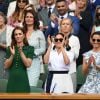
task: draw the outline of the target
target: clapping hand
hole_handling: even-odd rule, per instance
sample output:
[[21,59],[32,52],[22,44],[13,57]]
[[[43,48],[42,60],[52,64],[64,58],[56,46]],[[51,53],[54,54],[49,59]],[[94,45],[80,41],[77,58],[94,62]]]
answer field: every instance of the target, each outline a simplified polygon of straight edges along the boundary
[[10,51],[13,56],[15,53],[15,47],[13,46],[14,47],[10,47]]
[[61,44],[59,44],[62,50],[64,48],[65,40],[63,38],[63,42],[62,40]]
[[21,46],[19,47],[18,48],[20,54],[22,51],[22,46]]
[[89,58],[88,63],[90,65],[92,64],[95,65],[95,59],[93,55]]
[[49,46],[53,44],[52,43],[50,35],[48,35],[47,42],[48,40],[48,44]]

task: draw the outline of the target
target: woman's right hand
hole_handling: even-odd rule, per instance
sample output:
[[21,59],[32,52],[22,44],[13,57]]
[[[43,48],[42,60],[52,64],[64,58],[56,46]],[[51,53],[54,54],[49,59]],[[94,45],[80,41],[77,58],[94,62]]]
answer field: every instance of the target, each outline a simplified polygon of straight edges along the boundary
[[13,56],[15,53],[15,47],[13,46],[14,47],[10,47],[10,51]]
[[52,43],[50,35],[48,35],[47,42],[48,40],[48,44],[49,46],[53,44]]

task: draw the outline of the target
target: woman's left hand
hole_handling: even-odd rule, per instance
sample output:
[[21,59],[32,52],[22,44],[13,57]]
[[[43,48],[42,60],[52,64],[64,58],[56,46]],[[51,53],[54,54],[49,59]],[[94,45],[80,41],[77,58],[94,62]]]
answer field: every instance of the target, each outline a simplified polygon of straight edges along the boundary
[[22,51],[22,47],[19,47],[18,49],[21,54]]

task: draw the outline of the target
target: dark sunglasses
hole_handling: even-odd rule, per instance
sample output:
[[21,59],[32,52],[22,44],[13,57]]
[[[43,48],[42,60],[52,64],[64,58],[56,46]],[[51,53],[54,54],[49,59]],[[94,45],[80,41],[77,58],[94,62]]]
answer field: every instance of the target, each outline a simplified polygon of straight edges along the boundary
[[21,3],[26,3],[26,0],[18,0],[19,3],[23,2]]
[[96,13],[96,16],[99,17],[100,15],[100,13]]
[[100,42],[100,39],[92,39],[93,42],[98,41],[96,42]]
[[59,42],[57,41],[61,42],[64,40],[62,38],[56,39],[58,38],[53,39],[56,41],[54,42]]

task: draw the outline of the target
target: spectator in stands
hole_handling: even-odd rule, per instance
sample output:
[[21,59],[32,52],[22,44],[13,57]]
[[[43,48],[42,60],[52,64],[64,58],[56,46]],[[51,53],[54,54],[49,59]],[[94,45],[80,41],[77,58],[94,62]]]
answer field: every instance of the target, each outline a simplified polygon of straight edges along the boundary
[[100,31],[96,31],[98,32],[95,32],[92,34],[91,35],[90,41],[93,47],[92,50],[89,51],[83,54],[83,69],[82,67],[84,74],[88,75],[87,76],[86,81],[81,88],[78,93],[89,93],[98,94],[96,93],[100,94]]
[[38,0],[39,3],[37,9],[38,12],[45,8],[46,6],[46,0]]
[[80,25],[78,37],[79,37],[80,44],[81,48],[80,46],[80,52],[79,57],[77,61],[77,65],[83,64],[82,63],[82,54],[87,51],[91,49],[91,46],[89,41],[91,32],[92,24],[93,26],[93,21],[92,16],[89,10],[85,8],[87,8],[87,0],[76,0],[76,7],[77,7],[75,11],[75,15],[80,19]]
[[1,80],[3,78],[8,78],[4,75],[6,74],[4,68],[4,63],[6,52],[6,29],[7,19],[5,15],[3,14],[5,13],[0,12],[0,76]]
[[10,0],[0,0],[0,11],[4,13],[6,16],[7,14],[7,12]]
[[48,64],[49,73],[48,74],[46,82],[45,89],[46,93],[61,93],[65,92],[68,93],[72,93],[74,92],[73,87],[72,80],[70,74],[68,74],[70,66],[70,64],[73,60],[74,58],[74,54],[71,52],[66,50],[66,48],[68,45],[68,38],[65,38],[63,33],[59,33],[55,36],[54,41],[54,45],[52,49],[52,43],[49,35],[48,38],[48,46],[49,44],[46,54],[44,56],[44,63]]
[[[12,15],[15,10],[17,2],[16,4],[16,1],[18,0],[11,0],[13,1],[9,4],[8,8],[7,17],[8,18]],[[38,0],[29,0],[29,4],[32,4],[36,7],[38,4]]]
[[24,30],[20,27],[16,27],[13,31],[12,34],[12,38],[11,47],[10,45],[7,49],[7,52],[5,53],[7,53],[5,62],[4,65],[5,63],[5,68],[8,69],[9,69],[9,76],[7,86],[7,92],[10,93],[23,93],[30,92],[30,88],[27,74],[26,68],[31,66],[32,61],[34,53],[34,48],[28,45],[28,43],[26,39]]
[[79,29],[79,19],[75,16],[70,15],[70,12],[68,8],[68,4],[66,0],[56,0],[56,8],[58,13],[56,14],[52,13],[54,14],[51,14],[50,19],[51,17],[51,21],[50,21],[48,26],[49,26],[45,34],[48,36],[49,34],[52,35],[56,34],[57,33],[59,29],[59,25],[60,21],[64,18],[71,18],[71,19],[73,23],[73,31],[75,32],[72,32],[76,35],[78,35],[79,31],[78,33]]
[[89,9],[94,19],[96,7],[100,5],[100,0],[88,0],[87,10],[88,9]]
[[22,26],[22,24],[24,15],[23,11],[24,13],[24,9],[27,4],[29,4],[29,1],[27,0],[17,0],[16,2],[16,6],[15,10],[12,15],[8,18],[8,24],[12,26],[12,27],[21,26]]
[[6,46],[7,48],[9,41],[8,43],[8,38],[10,42],[9,36],[12,36],[10,35],[13,29],[13,28],[7,25],[7,19],[5,15],[3,14],[5,13],[0,12],[0,76],[1,80],[3,78],[8,78],[8,71],[4,69],[3,65],[4,67],[4,62],[6,51]]
[[[46,30],[47,30],[49,21],[50,21],[50,15],[53,13],[57,13],[55,6],[55,0],[46,0],[46,7],[40,11],[38,13],[39,21],[40,19],[43,23],[44,28],[43,32],[45,33]],[[47,38],[46,34],[45,34],[46,38]]]
[[39,30],[39,22],[38,18],[37,13],[32,10],[27,10],[25,13],[23,25],[26,35],[26,36],[28,40],[29,45],[33,46],[35,51],[34,50],[36,57],[33,58],[32,64],[29,69],[28,67],[27,70],[29,80],[30,86],[37,86],[37,85],[39,78],[41,70],[41,64],[43,63],[42,60],[42,56],[44,53],[46,48],[45,45],[46,44],[45,39],[43,32]]
[[69,47],[67,48],[70,48],[70,52],[71,50],[74,54],[74,59],[72,63],[70,63],[69,74],[71,74],[72,80],[73,82],[74,92],[76,92],[77,81],[76,76],[76,60],[78,57],[79,56],[80,44],[79,40],[77,36],[73,35],[73,31],[72,20],[69,18],[64,18],[66,19],[62,19],[60,23],[60,32],[64,33],[65,37],[68,37],[69,39]]
[[[33,10],[33,12],[37,12],[35,9],[33,4],[29,4],[24,8],[24,12],[28,10]],[[42,32],[43,28],[43,22],[39,20],[39,28]]]
[[98,6],[97,7],[95,12],[94,23],[92,30],[92,34],[93,33],[97,31],[100,31],[100,5]]

